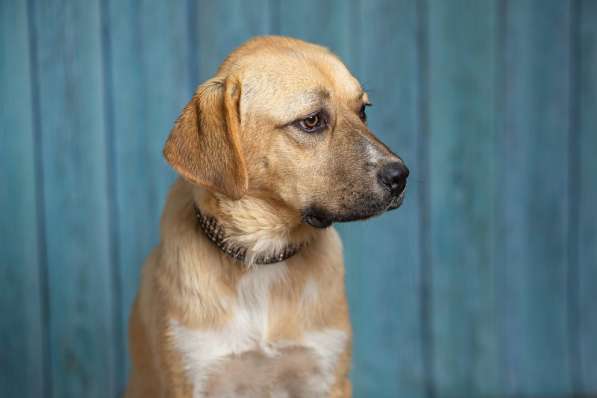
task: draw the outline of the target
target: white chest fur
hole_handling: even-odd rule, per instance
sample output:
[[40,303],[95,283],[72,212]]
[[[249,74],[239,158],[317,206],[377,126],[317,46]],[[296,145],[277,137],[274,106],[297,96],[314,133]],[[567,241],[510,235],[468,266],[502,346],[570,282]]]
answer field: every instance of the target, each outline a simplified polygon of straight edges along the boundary
[[[293,369],[290,373],[304,376],[300,383],[304,392],[298,396],[322,396],[332,385],[337,358],[345,348],[347,337],[345,331],[330,329],[306,332],[299,341],[272,341],[268,340],[269,292],[274,284],[283,283],[287,275],[287,266],[283,263],[273,266],[259,267],[251,271],[240,280],[236,300],[230,304],[233,317],[224,327],[216,330],[193,330],[181,325],[175,320],[171,321],[170,330],[176,349],[181,352],[187,374],[193,384],[195,397],[269,396],[276,397],[297,396],[296,392],[291,395],[288,390],[292,387],[275,386],[276,380],[281,380],[284,376],[276,373],[282,372],[285,367],[294,366],[298,363],[309,363],[309,371]],[[306,285],[304,294],[309,301],[317,294],[314,281]],[[219,380],[219,387],[208,393],[208,386],[215,379]],[[227,386],[222,386],[221,380],[230,379]],[[262,389],[269,385],[266,396]],[[239,394],[239,388],[243,388],[244,394]]]

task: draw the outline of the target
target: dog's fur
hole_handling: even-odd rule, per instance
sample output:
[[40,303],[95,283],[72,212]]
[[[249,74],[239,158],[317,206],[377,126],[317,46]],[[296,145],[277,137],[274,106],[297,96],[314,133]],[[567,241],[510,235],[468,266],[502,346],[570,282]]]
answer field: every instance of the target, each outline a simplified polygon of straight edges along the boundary
[[[319,46],[284,37],[260,37],[247,42],[228,57],[213,78],[202,84],[175,124],[164,150],[165,158],[182,176],[171,189],[162,218],[161,241],[144,264],[141,285],[130,320],[130,346],[133,368],[126,395],[132,397],[350,397],[351,330],[345,293],[341,242],[334,228],[327,228],[332,222],[366,218],[399,206],[402,199],[383,188],[375,177],[380,165],[401,160],[374,137],[358,114],[368,99],[359,83],[333,53]],[[227,256],[198,229],[194,205],[223,225],[228,241],[247,248],[246,263],[240,263]],[[252,265],[252,261],[260,254],[274,252],[288,245],[309,243],[297,254],[282,262],[269,265]],[[304,133],[297,123],[315,112],[320,112],[327,125],[321,132]]]

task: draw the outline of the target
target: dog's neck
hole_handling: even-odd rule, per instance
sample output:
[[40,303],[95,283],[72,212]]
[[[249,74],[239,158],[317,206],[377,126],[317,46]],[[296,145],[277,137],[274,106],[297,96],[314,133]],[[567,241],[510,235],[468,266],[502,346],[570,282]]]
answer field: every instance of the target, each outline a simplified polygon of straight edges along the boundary
[[194,192],[194,203],[197,209],[198,220],[202,228],[208,237],[230,256],[248,265],[263,263],[273,263],[287,258],[297,253],[311,241],[319,231],[314,228],[302,223],[299,215],[284,206],[275,203],[271,200],[247,196],[237,200],[232,200],[222,195],[210,192],[202,188],[196,188]]

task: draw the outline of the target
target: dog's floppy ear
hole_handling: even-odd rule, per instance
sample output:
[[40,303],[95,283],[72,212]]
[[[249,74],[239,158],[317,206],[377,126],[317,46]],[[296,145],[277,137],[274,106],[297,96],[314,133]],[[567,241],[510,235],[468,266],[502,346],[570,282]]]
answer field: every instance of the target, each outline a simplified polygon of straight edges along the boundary
[[242,198],[248,187],[248,178],[244,159],[240,148],[239,129],[239,111],[240,85],[234,77],[224,79],[212,79],[201,85],[192,99],[186,106],[178,119],[167,140],[163,152],[168,163],[187,180],[235,199]]

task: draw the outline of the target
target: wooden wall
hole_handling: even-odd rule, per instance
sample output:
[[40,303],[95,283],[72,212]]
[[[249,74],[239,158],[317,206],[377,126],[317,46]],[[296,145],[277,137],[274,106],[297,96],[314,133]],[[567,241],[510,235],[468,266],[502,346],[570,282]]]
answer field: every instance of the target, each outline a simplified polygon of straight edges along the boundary
[[116,397],[127,380],[126,325],[141,263],[157,240],[159,215],[174,174],[161,158],[161,147],[173,122],[198,83],[208,78],[229,51],[253,35],[277,33],[322,43],[337,52],[365,85],[375,106],[368,112],[372,129],[405,159],[412,171],[407,202],[401,210],[370,221],[338,226],[344,238],[348,287],[355,333],[353,380],[355,397],[564,397],[597,392],[597,0],[305,0],[140,1],[136,0],[0,0],[0,397]]

